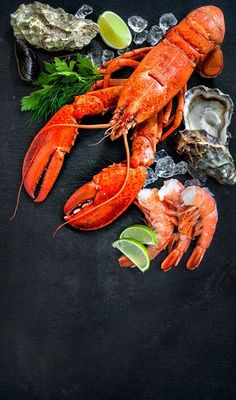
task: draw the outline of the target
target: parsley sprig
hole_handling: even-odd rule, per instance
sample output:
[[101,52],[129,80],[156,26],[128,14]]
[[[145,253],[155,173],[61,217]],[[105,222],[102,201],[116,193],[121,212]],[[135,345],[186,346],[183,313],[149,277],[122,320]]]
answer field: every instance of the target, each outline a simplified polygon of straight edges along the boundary
[[73,96],[85,93],[95,81],[102,78],[102,75],[98,73],[98,68],[92,64],[91,59],[78,54],[77,53],[76,60],[68,62],[57,57],[51,63],[44,61],[44,70],[33,84],[39,88],[21,99],[21,111],[32,111],[32,116],[30,121],[44,122],[59,109],[64,105],[73,101]]

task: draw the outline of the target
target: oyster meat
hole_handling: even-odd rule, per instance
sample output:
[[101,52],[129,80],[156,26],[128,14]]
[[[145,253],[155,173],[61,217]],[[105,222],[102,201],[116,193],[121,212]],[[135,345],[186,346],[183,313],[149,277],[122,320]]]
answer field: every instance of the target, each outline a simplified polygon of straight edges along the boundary
[[44,49],[49,51],[70,50],[80,49],[89,44],[99,31],[98,25],[91,20],[88,19],[78,18],[73,15],[67,13],[61,8],[55,9],[48,5],[36,1],[29,4],[21,4],[17,10],[11,15],[11,24],[13,28],[15,37],[23,40],[35,47]]

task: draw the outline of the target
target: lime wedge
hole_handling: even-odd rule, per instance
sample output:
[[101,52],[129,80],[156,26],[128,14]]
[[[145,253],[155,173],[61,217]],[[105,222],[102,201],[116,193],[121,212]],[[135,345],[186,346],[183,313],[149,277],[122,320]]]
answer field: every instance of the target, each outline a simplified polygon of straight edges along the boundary
[[112,243],[113,247],[118,249],[119,250],[125,255],[143,272],[144,272],[149,268],[150,264],[150,259],[149,254],[147,250],[144,245],[137,241],[132,239],[119,239]]
[[126,24],[118,15],[111,11],[106,11],[98,17],[98,21],[97,22],[99,26],[101,36],[103,40],[106,44],[112,48],[117,49],[123,49],[129,46],[132,40],[132,36],[130,30]]
[[120,236],[120,239],[126,238],[127,239],[133,239],[138,241],[142,243],[142,244],[151,245],[156,245],[158,241],[157,238],[156,234],[152,229],[147,226],[143,225],[133,225],[123,230]]

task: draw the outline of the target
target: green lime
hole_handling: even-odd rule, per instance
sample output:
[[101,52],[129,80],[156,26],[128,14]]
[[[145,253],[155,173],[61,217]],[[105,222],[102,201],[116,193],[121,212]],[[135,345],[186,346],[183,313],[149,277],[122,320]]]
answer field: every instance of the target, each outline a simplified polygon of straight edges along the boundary
[[126,256],[143,272],[144,272],[149,268],[150,264],[150,259],[149,254],[145,246],[139,242],[135,240],[131,239],[119,239],[112,243],[113,247],[118,249],[119,250]]
[[98,21],[97,22],[99,26],[101,36],[104,42],[109,46],[115,49],[123,49],[129,46],[132,40],[132,36],[130,31],[127,25],[118,15],[111,11],[106,11],[98,17]]
[[158,241],[157,242],[157,237],[155,232],[152,229],[145,225],[133,225],[123,230],[120,236],[120,239],[126,238],[127,239],[134,239],[142,243],[142,244],[151,245],[156,245]]

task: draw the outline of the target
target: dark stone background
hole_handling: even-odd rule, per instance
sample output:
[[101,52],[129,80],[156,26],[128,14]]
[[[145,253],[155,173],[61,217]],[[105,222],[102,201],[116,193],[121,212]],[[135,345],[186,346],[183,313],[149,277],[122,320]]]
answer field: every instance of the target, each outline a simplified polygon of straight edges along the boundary
[[[62,172],[46,203],[36,205],[23,191],[16,219],[12,223],[8,220],[14,208],[23,157],[33,137],[39,128],[37,124],[31,126],[25,125],[29,115],[20,112],[19,99],[33,89],[20,82],[17,74],[13,51],[13,37],[8,16],[19,6],[20,1],[3,1],[1,5],[0,16],[2,21],[0,70],[1,78],[1,105],[0,109],[1,131],[1,217],[0,334],[0,400],[50,399],[63,400],[152,400],[212,400],[236,398],[235,370],[235,278],[235,240],[236,236],[235,187],[221,186],[209,178],[208,186],[215,194],[219,210],[219,221],[214,241],[198,270],[190,273],[185,267],[187,255],[177,268],[166,274],[158,268],[164,254],[153,262],[150,270],[143,275],[138,270],[124,271],[117,266],[118,253],[110,246],[124,227],[140,221],[141,213],[133,206],[109,227],[95,232],[75,231],[66,226],[53,241],[50,234],[62,220],[63,203],[77,187],[87,181],[103,167],[124,157],[123,142],[111,144],[107,141],[91,149],[88,145],[100,139],[102,131],[81,134],[71,154],[66,158]],[[151,23],[157,22],[162,13],[172,11],[180,21],[191,9],[209,2],[195,1],[139,1],[91,0],[94,10],[93,19],[109,8],[125,19],[132,14],[144,15]],[[202,83],[216,87],[236,98],[235,64],[236,60],[236,1],[214,1],[224,11],[226,22],[226,34],[223,46],[225,66],[222,74],[213,81],[205,81],[195,73],[188,86]],[[64,7],[67,12],[75,13],[81,3],[71,0],[51,1],[51,5]],[[232,134],[231,149],[236,157],[235,127],[236,120],[234,115],[230,128]],[[41,59],[48,57],[44,51],[37,51]],[[97,40],[92,46],[101,46]]]

